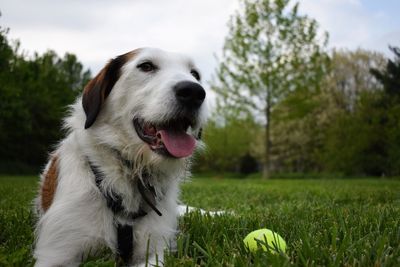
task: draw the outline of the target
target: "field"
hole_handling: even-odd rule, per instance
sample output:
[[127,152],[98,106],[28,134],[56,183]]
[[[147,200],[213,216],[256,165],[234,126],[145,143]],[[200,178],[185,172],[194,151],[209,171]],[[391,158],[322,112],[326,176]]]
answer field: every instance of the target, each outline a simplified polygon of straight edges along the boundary
[[[400,180],[388,180],[357,179],[349,180],[284,180],[276,179],[267,181],[257,180],[197,178],[183,185],[182,199],[187,204],[209,210],[229,210],[233,214],[213,217],[192,213],[181,218],[177,251],[168,253],[165,266],[330,266],[400,266]],[[30,210],[30,204],[34,196],[37,182],[35,177],[0,177],[0,266],[31,266],[33,262],[31,255],[33,237],[32,232],[34,217]],[[275,255],[263,252],[249,253],[243,245],[242,240],[249,231],[264,227],[271,229],[281,234],[288,243],[287,254]],[[101,259],[88,259],[82,266],[114,266],[110,253],[105,251]]]

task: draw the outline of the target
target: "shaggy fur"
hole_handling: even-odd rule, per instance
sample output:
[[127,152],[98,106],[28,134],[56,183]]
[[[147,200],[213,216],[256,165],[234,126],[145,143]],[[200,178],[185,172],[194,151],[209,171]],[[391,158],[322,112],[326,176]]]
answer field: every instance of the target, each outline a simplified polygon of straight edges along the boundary
[[[167,245],[171,243],[176,233],[177,223],[179,184],[189,174],[190,157],[175,158],[157,153],[138,136],[132,122],[135,118],[157,124],[166,122],[181,115],[173,88],[178,83],[182,81],[199,82],[193,72],[196,68],[191,60],[185,56],[151,48],[142,48],[112,59],[99,74],[87,85],[82,96],[72,105],[70,115],[64,120],[68,134],[52,154],[48,164],[41,176],[41,188],[35,203],[39,218],[36,229],[36,243],[34,253],[36,260],[36,266],[77,266],[89,254],[94,253],[105,246],[116,252],[117,243],[116,232],[116,223],[133,225],[134,250],[131,265],[144,264],[149,243],[149,263],[162,265],[163,252]],[[107,206],[104,196],[96,185],[94,175],[89,166],[89,161],[98,167],[105,178],[100,185],[104,192],[121,196],[125,212],[137,212],[142,199],[137,188],[137,181],[142,178],[143,171],[149,172],[149,181],[157,192],[156,205],[163,215],[159,216],[152,210],[145,216],[132,221],[122,216],[115,216]],[[206,119],[206,107],[204,103],[191,114],[194,123],[187,130],[190,135],[197,136]],[[139,69],[138,65],[149,60],[158,68],[154,71],[146,72]],[[133,162],[133,167],[127,166],[126,161]],[[201,146],[201,141],[197,140],[196,147]]]

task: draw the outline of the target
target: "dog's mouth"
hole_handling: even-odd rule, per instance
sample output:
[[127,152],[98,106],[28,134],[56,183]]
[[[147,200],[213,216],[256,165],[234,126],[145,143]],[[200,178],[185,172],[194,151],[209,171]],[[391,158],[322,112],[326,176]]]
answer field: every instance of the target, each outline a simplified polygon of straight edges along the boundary
[[193,127],[194,123],[188,119],[184,118],[180,119],[171,120],[165,123],[158,124],[147,122],[144,120],[136,117],[133,121],[134,127],[138,135],[153,151],[163,155],[178,158],[188,157],[192,154],[195,148],[196,142],[195,138],[190,134],[187,133],[189,127]]

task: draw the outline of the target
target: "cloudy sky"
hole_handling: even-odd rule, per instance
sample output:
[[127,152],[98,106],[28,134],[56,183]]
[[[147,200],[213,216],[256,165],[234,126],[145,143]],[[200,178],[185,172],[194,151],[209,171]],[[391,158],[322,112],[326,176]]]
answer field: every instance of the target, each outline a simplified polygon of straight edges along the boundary
[[[227,22],[230,16],[239,7],[238,0],[116,0],[112,1],[100,0],[88,0],[84,1],[74,0],[2,0],[0,26],[10,28],[9,37],[20,40],[22,49],[30,55],[34,50],[41,53],[51,48],[61,55],[68,51],[74,53],[84,65],[92,70],[93,74],[97,73],[109,58],[138,47],[149,46],[190,54],[198,64],[206,80],[209,80],[216,66],[215,55],[221,54],[224,38],[228,31]],[[389,56],[388,44],[400,46],[400,0],[300,0],[301,12],[315,18],[320,24],[321,30],[328,31],[330,35],[329,47],[334,47],[354,49],[359,47],[381,51]]]

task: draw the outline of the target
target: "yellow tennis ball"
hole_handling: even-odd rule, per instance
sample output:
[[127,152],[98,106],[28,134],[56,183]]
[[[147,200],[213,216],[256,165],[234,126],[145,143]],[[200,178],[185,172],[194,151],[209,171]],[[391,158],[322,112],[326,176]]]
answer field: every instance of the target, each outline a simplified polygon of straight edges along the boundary
[[260,249],[274,253],[281,252],[285,253],[286,249],[286,243],[284,239],[278,234],[268,229],[260,229],[252,232],[247,235],[244,239],[245,246],[251,251],[254,252]]

